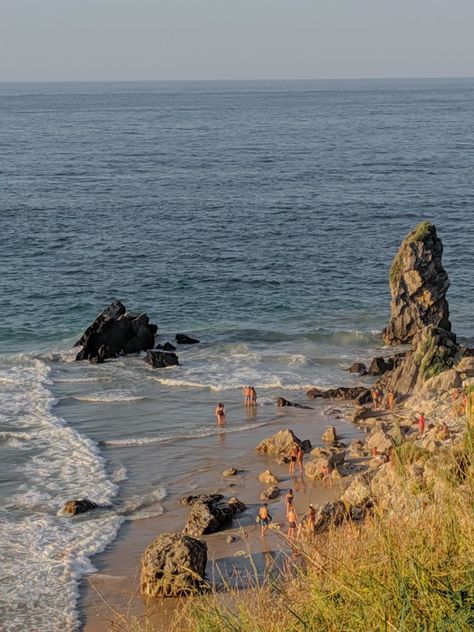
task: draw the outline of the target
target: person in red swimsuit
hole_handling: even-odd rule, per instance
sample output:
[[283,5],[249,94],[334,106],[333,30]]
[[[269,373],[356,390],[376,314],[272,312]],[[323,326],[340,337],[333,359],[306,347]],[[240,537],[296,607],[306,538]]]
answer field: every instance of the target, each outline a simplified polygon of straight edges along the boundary
[[418,432],[421,436],[424,434],[426,425],[426,419],[423,412],[422,411],[418,419]]

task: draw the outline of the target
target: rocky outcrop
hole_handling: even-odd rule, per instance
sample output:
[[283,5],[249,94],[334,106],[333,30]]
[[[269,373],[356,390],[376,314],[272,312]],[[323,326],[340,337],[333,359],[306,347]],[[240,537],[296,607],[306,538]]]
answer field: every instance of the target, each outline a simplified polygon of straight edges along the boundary
[[146,314],[134,315],[127,313],[124,305],[119,301],[115,301],[106,308],[87,329],[75,345],[83,347],[76,356],[76,360],[88,360],[99,363],[105,359],[115,357],[119,354],[135,353],[153,348],[155,335],[157,331],[157,326],[149,323],[149,319]]
[[98,507],[96,503],[91,501],[87,499],[81,499],[77,500],[71,500],[66,502],[62,508],[61,513],[67,515],[75,515],[84,513]]
[[187,522],[182,533],[193,536],[199,536],[205,534],[214,532],[229,524],[236,514],[243,512],[246,508],[244,504],[236,498],[231,498],[226,501],[221,497],[211,496],[207,498],[203,497],[197,499],[192,502],[190,511],[187,518]]
[[306,463],[304,466],[306,477],[312,480],[317,480],[321,478],[332,470],[339,470],[343,465],[345,458],[345,451],[334,451],[325,456],[320,456]]
[[148,350],[145,357],[145,362],[154,368],[164,368],[174,366],[179,366],[179,362],[178,357],[175,353],[157,350]]
[[336,442],[338,437],[337,436],[336,430],[333,426],[329,426],[324,431],[322,436],[322,440],[327,443],[334,443]]
[[382,377],[379,383],[380,388],[391,389],[400,395],[407,395],[421,389],[428,380],[453,367],[459,356],[459,348],[457,344],[455,335],[448,331],[431,326],[427,326],[416,335],[412,343],[412,349],[398,365],[393,370]]
[[354,506],[360,506],[358,507],[366,506],[371,503],[372,495],[370,487],[370,481],[366,473],[355,477],[350,484],[341,497],[347,509]]
[[280,431],[268,438],[263,440],[257,445],[256,450],[258,453],[271,455],[279,457],[286,457],[294,445],[296,444],[302,447],[305,452],[309,451],[311,448],[311,444],[309,440],[301,440],[289,429],[285,429]]
[[170,343],[168,342],[167,342],[162,345],[161,344],[157,344],[154,349],[166,351],[170,351],[172,352],[176,350],[176,347]]
[[200,341],[187,335],[182,333],[178,333],[175,337],[176,343],[181,345],[186,344],[198,344]]
[[341,387],[337,388],[325,389],[313,388],[307,391],[307,395],[309,399],[315,399],[319,398],[328,399],[338,399],[353,400],[359,404],[364,404],[371,401],[371,391],[365,387]]
[[392,263],[390,272],[391,310],[390,320],[383,332],[383,337],[386,344],[410,343],[423,328],[429,325],[450,331],[449,311],[446,293],[449,287],[448,276],[442,265],[443,245],[437,235],[435,226],[427,221],[421,223],[406,237]]
[[206,543],[188,536],[176,533],[160,534],[147,548],[142,556],[140,585],[142,594],[151,597],[172,597],[192,594],[202,589],[204,585],[204,579],[207,560],[207,547]]
[[222,475],[225,477],[229,477],[234,476],[238,474],[238,471],[234,466],[223,471]]
[[378,376],[382,375],[393,368],[394,364],[393,358],[387,361],[382,357],[375,357],[372,361],[368,370],[368,374],[372,376]]

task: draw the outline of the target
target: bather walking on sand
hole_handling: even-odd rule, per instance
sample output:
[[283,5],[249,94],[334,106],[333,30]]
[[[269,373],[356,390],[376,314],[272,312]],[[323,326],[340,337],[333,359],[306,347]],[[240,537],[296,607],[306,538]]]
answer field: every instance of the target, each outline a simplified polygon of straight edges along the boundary
[[218,404],[215,410],[215,414],[218,426],[224,426],[225,424],[225,408],[223,403],[218,403]]

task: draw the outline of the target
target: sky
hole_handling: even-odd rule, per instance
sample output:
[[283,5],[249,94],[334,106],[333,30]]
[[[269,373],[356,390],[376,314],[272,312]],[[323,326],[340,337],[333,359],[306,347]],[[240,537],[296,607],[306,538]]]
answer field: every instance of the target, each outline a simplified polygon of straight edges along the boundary
[[0,81],[149,80],[348,78],[431,77],[457,77],[474,76],[474,0],[0,0]]

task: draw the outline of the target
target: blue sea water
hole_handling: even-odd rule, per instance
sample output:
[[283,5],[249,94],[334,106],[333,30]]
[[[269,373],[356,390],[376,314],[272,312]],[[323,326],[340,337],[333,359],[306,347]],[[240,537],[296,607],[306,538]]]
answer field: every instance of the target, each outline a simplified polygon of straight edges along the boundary
[[[149,461],[169,439],[214,433],[211,409],[219,396],[237,417],[241,385],[254,383],[264,404],[253,423],[271,423],[275,396],[303,397],[307,385],[335,385],[352,379],[342,369],[356,359],[368,359],[382,347],[377,334],[387,321],[389,308],[388,267],[403,236],[423,219],[434,221],[445,246],[444,260],[451,282],[449,298],[453,328],[460,336],[473,336],[472,269],[474,234],[474,79],[446,80],[0,84],[0,426],[0,613],[1,629],[61,630],[80,626],[77,610],[78,579],[92,570],[90,558],[114,538],[126,518],[160,513],[167,483],[164,471],[149,481]],[[180,352],[181,368],[152,374],[139,358],[120,359],[101,368],[72,363],[72,343],[101,309],[116,297],[133,311],[148,312],[163,341],[182,330],[198,337],[204,344]],[[63,501],[79,493],[108,504],[122,503],[122,509],[82,520],[76,526],[55,514]]]

